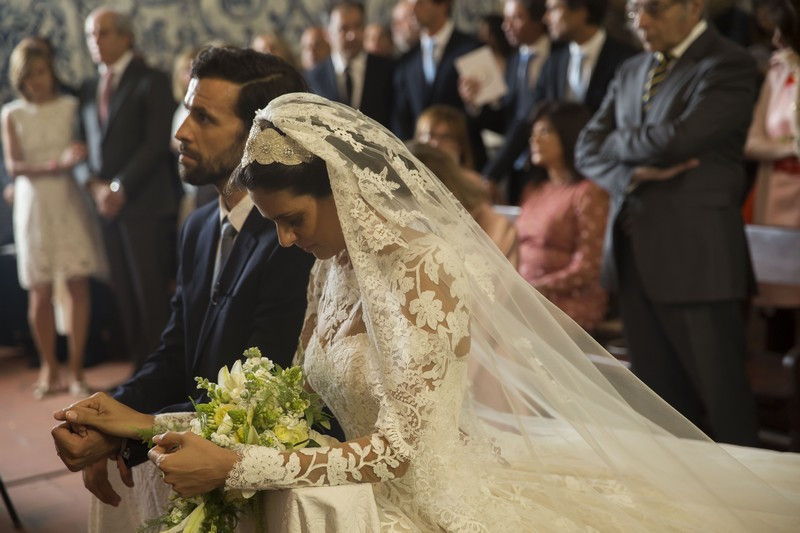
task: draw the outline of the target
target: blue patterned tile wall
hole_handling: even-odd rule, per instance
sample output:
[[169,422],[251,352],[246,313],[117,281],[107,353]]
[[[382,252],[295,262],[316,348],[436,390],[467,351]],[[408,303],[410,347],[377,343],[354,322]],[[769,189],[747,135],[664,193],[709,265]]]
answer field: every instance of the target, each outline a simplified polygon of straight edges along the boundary
[[[327,0],[116,0],[109,2],[94,0],[0,0],[0,102],[5,102],[15,97],[8,81],[8,58],[13,47],[24,37],[38,34],[50,38],[56,50],[58,74],[66,83],[75,86],[82,79],[92,74],[93,68],[83,37],[83,25],[86,15],[99,5],[110,4],[133,14],[137,46],[150,63],[170,72],[173,59],[182,49],[216,39],[236,45],[246,45],[253,34],[279,30],[296,50],[300,34],[305,27],[320,23],[332,2]],[[487,0],[455,0],[452,14],[458,27],[466,31],[474,31],[479,16],[494,9],[499,11],[499,2]],[[394,0],[365,0],[368,21],[388,22]]]

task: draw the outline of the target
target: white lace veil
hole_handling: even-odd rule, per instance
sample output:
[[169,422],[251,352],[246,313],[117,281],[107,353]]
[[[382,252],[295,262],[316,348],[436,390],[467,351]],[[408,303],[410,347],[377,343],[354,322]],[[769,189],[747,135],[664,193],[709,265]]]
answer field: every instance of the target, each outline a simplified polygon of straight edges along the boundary
[[[358,111],[311,94],[299,93],[278,97],[257,114],[256,124],[270,122],[297,143],[326,162],[339,218],[362,294],[364,318],[388,391],[407,378],[395,360],[411,332],[394,330],[385,315],[392,268],[384,262],[385,249],[408,246],[408,239],[433,233],[451,246],[464,272],[462,290],[468,294],[470,350],[469,377],[464,393],[460,422],[462,437],[457,449],[435,451],[426,460],[428,469],[451,460],[445,490],[454,501],[470,501],[467,493],[486,483],[484,475],[512,482],[511,499],[536,501],[561,516],[598,516],[621,531],[648,530],[695,529],[697,515],[721,529],[766,531],[797,522],[798,506],[748,470],[652,392],[581,329],[523,279],[447,189],[390,132]],[[395,446],[412,448],[413,431],[401,421],[414,416],[384,397],[385,418],[393,418],[390,439]],[[491,442],[497,456],[486,455],[486,443]],[[664,510],[676,514],[674,521],[664,520]]]

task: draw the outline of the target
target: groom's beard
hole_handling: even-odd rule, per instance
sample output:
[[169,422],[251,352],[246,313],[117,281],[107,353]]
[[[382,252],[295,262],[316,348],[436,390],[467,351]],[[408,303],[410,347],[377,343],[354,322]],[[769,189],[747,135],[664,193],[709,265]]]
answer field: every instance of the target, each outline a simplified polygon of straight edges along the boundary
[[244,142],[237,141],[223,152],[212,158],[208,158],[184,146],[180,150],[196,161],[196,166],[187,169],[183,164],[179,164],[180,178],[186,183],[196,186],[200,186],[212,184],[216,185],[228,179],[241,160],[244,148]]

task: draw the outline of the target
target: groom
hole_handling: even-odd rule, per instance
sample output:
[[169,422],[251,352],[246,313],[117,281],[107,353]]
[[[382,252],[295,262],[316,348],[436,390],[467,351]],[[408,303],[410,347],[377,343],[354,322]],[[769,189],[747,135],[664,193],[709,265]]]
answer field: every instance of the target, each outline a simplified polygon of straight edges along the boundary
[[[276,57],[247,50],[225,47],[203,50],[192,64],[192,79],[184,103],[190,113],[175,136],[181,142],[180,167],[182,180],[193,185],[215,184],[221,200],[198,209],[186,221],[182,235],[176,293],[172,302],[172,314],[159,346],[133,378],[114,391],[114,397],[134,409],[148,413],[194,411],[187,398],[202,401],[194,379],[195,375],[215,380],[220,367],[240,358],[244,349],[255,346],[281,366],[291,365],[306,306],[306,288],[313,257],[294,247],[280,247],[274,225],[259,215],[246,192],[226,189],[229,176],[240,161],[255,112],[280,94],[308,90],[300,73]],[[88,429],[85,434],[73,433],[65,423],[51,431],[59,454],[70,471],[83,470],[84,485],[103,502],[117,507],[122,499],[109,482],[107,460],[117,458],[123,480],[130,487],[134,481],[127,466],[144,462],[147,450],[139,443],[129,442]]]

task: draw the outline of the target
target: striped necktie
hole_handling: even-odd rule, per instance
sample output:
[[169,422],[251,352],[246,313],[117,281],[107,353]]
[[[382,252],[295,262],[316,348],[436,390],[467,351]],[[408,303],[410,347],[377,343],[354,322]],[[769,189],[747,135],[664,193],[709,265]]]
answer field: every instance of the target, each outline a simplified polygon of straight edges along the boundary
[[644,87],[644,93],[642,99],[643,111],[648,112],[652,104],[652,100],[657,93],[660,85],[667,76],[670,64],[672,59],[670,55],[659,52],[655,52],[654,57],[654,63],[648,73],[647,80]]
[[218,252],[214,267],[213,276],[212,293],[218,286],[218,280],[230,255],[237,232],[235,228],[226,216],[222,222],[221,227]]

